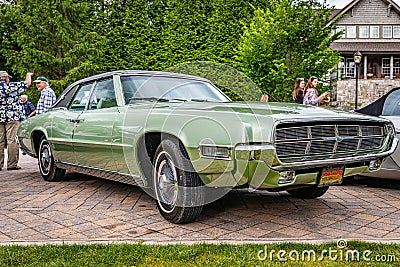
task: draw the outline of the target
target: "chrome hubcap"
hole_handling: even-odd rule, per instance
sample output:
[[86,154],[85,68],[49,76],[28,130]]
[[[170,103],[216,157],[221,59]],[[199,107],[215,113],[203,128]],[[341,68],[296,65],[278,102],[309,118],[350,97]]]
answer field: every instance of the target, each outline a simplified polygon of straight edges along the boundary
[[161,162],[158,166],[156,177],[157,181],[156,181],[158,200],[163,207],[166,208],[165,205],[169,206],[168,210],[172,209],[176,203],[178,192],[178,182],[176,170],[174,165],[172,161],[167,154],[162,154],[162,159],[159,155],[159,159],[161,158]]
[[51,154],[49,146],[46,143],[41,150],[40,157],[41,168],[43,173],[43,174],[47,175],[49,172],[51,165]]

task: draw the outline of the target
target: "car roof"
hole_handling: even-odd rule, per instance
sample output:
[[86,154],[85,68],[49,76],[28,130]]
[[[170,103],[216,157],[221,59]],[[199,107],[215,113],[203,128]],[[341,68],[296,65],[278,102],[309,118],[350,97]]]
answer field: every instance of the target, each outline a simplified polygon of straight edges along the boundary
[[170,72],[160,71],[136,70],[115,70],[117,71],[112,71],[99,74],[87,77],[76,81],[71,84],[65,88],[58,99],[54,105],[54,107],[58,107],[62,103],[65,98],[65,95],[70,91],[78,84],[80,84],[108,77],[115,75],[126,76],[130,75],[158,77],[169,77],[174,78],[187,79],[211,83],[210,81],[204,78],[196,76],[184,74]]
[[68,86],[69,87],[73,86],[78,83],[84,83],[84,82],[111,76],[114,75],[119,75],[123,76],[128,75],[142,75],[158,77],[170,77],[186,79],[197,80],[206,82],[210,82],[210,81],[204,78],[196,76],[184,74],[169,72],[159,71],[137,70],[115,70],[117,71],[112,71],[103,73],[96,75],[84,78],[77,81]]

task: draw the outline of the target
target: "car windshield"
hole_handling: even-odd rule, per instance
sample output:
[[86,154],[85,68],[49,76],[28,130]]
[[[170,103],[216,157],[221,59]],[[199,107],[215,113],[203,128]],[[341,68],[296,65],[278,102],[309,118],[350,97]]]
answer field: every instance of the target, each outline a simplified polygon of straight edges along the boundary
[[383,107],[382,115],[385,116],[399,116],[400,114],[400,90],[396,90],[391,93],[390,96],[387,97]]
[[123,76],[121,79],[124,95],[125,103],[134,103],[138,101],[148,100],[149,101],[195,101],[224,102],[228,102],[231,100],[212,84],[202,81],[171,77],[158,77],[136,76]]

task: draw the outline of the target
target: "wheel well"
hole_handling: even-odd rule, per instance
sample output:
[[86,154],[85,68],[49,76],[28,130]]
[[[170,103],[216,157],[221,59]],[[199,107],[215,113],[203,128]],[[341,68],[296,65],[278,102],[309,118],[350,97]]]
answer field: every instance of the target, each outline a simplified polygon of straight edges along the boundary
[[187,156],[187,152],[186,152],[182,143],[176,136],[169,134],[158,132],[150,132],[143,135],[139,140],[137,146],[137,155],[140,169],[149,182],[153,174],[153,162],[155,155],[156,151],[162,140],[167,139],[175,139],[179,141],[181,149],[183,150],[185,155]]
[[33,147],[34,151],[37,156],[38,154],[39,148],[41,139],[46,135],[42,132],[40,131],[35,131],[32,133]]

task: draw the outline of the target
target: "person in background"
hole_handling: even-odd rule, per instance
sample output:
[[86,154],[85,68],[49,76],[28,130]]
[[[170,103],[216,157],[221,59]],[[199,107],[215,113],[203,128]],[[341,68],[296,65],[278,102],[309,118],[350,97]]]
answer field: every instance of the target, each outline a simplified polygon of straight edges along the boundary
[[305,87],[304,97],[303,102],[303,104],[307,105],[318,106],[320,102],[328,96],[328,92],[326,92],[318,96],[318,92],[317,92],[316,88],[318,84],[318,80],[316,77],[312,76],[313,77],[310,77]]
[[16,138],[18,128],[21,122],[24,118],[24,113],[21,100],[21,93],[25,92],[30,85],[33,73],[27,73],[26,76],[25,81],[17,82],[10,82],[11,76],[5,71],[0,71],[0,171],[4,166],[4,156],[5,142],[7,142],[7,151],[8,155],[7,164],[7,170],[18,170],[22,168],[18,166],[19,156],[19,147]]
[[267,94],[263,94],[260,99],[261,102],[268,102],[268,95]]
[[36,112],[34,111],[36,110],[34,104],[33,106],[32,102],[28,101],[28,96],[26,95],[21,95],[21,99],[22,103],[25,113],[26,119],[27,119],[35,115]]
[[40,92],[40,97],[38,102],[35,114],[41,114],[46,112],[52,107],[56,100],[56,96],[54,92],[50,87],[48,81],[48,79],[43,76],[39,76],[34,82],[37,88],[41,93]]
[[304,92],[305,83],[304,78],[297,78],[295,83],[295,87],[293,91],[293,98],[294,102],[299,104],[303,104]]

